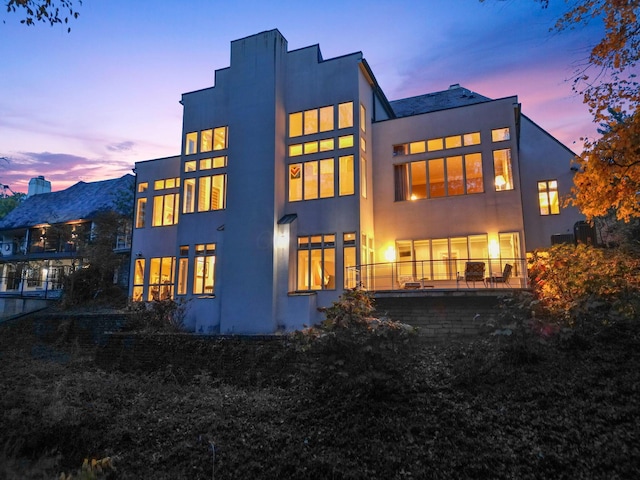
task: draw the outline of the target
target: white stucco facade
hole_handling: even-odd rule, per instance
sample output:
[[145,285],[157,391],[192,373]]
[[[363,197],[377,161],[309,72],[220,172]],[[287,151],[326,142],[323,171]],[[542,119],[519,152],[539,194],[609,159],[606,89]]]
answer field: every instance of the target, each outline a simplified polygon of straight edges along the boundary
[[[216,71],[214,87],[183,94],[183,142],[180,156],[137,163],[136,213],[132,249],[131,297],[142,302],[162,298],[187,299],[187,326],[192,331],[215,334],[259,334],[301,328],[321,320],[317,307],[328,306],[346,289],[360,283],[371,289],[392,289],[407,275],[431,288],[455,288],[461,261],[485,257],[490,268],[500,269],[505,261],[520,262],[528,250],[550,245],[551,235],[569,230],[582,218],[577,211],[556,206],[555,196],[566,194],[571,187],[571,152],[522,114],[516,95],[491,101],[457,86],[428,99],[449,99],[447,106],[421,106],[408,114],[407,106],[425,99],[399,103],[387,101],[361,53],[323,60],[318,45],[288,52],[286,39],[275,29],[232,42],[230,67]],[[551,206],[541,206],[539,181],[544,183]],[[521,267],[515,278],[525,278]]]

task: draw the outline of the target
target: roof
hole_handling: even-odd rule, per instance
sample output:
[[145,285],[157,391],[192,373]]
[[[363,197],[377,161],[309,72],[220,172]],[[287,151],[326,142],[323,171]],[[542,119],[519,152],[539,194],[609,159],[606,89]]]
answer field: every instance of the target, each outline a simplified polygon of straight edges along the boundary
[[133,175],[128,174],[120,178],[88,183],[80,182],[64,190],[55,192],[34,195],[26,199],[0,221],[0,230],[5,230],[31,227],[36,225],[45,224],[63,223],[76,220],[88,220],[94,218],[98,213],[110,210],[116,210],[122,213],[131,213],[133,206],[133,195],[135,180]]
[[389,102],[390,103],[397,117],[403,117],[463,106],[491,101],[491,99],[460,86],[459,84],[452,85],[446,90]]

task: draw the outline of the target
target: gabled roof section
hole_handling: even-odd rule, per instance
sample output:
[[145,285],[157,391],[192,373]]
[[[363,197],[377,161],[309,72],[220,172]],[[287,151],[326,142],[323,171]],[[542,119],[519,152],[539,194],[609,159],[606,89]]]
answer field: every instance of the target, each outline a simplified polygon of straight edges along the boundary
[[62,191],[40,194],[29,197],[0,221],[0,230],[5,230],[30,227],[46,223],[50,224],[70,222],[76,220],[89,220],[94,218],[98,213],[110,210],[116,210],[124,214],[130,214],[133,208],[133,195],[135,180],[133,175],[128,174],[120,178],[88,183],[80,182]]
[[453,84],[446,90],[398,100],[392,101],[390,103],[397,117],[404,117],[464,106],[491,101],[492,99],[484,96],[460,86],[459,84]]

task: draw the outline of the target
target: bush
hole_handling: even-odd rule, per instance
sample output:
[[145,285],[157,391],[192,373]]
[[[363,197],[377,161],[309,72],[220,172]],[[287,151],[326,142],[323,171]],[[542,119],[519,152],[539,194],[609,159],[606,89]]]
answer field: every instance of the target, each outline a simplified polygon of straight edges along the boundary
[[310,357],[309,370],[312,380],[319,391],[348,393],[375,398],[390,396],[400,392],[405,384],[406,373],[411,369],[411,355],[418,343],[417,328],[387,319],[379,319],[371,316],[374,309],[372,300],[368,293],[355,289],[346,291],[331,307],[320,309],[326,314],[326,318],[320,325],[291,334],[291,338],[297,348]]
[[188,302],[181,301],[177,302],[171,299],[155,300],[149,303],[141,302],[134,302],[129,307],[137,314],[125,325],[125,330],[146,333],[177,333],[185,331],[184,320]]

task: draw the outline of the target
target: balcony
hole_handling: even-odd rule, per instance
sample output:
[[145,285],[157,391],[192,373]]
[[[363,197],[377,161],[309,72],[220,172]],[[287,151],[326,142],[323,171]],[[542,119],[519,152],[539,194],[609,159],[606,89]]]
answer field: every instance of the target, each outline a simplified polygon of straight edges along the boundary
[[[422,260],[365,264],[353,267],[346,267],[346,284],[349,289],[359,286],[366,290],[375,292],[390,291],[463,290],[494,289],[524,289],[529,287],[526,266],[526,258],[475,258],[467,259]],[[469,274],[465,275],[465,270],[469,262],[477,264],[484,264],[484,268],[473,275]],[[504,279],[505,267],[511,272]]]

